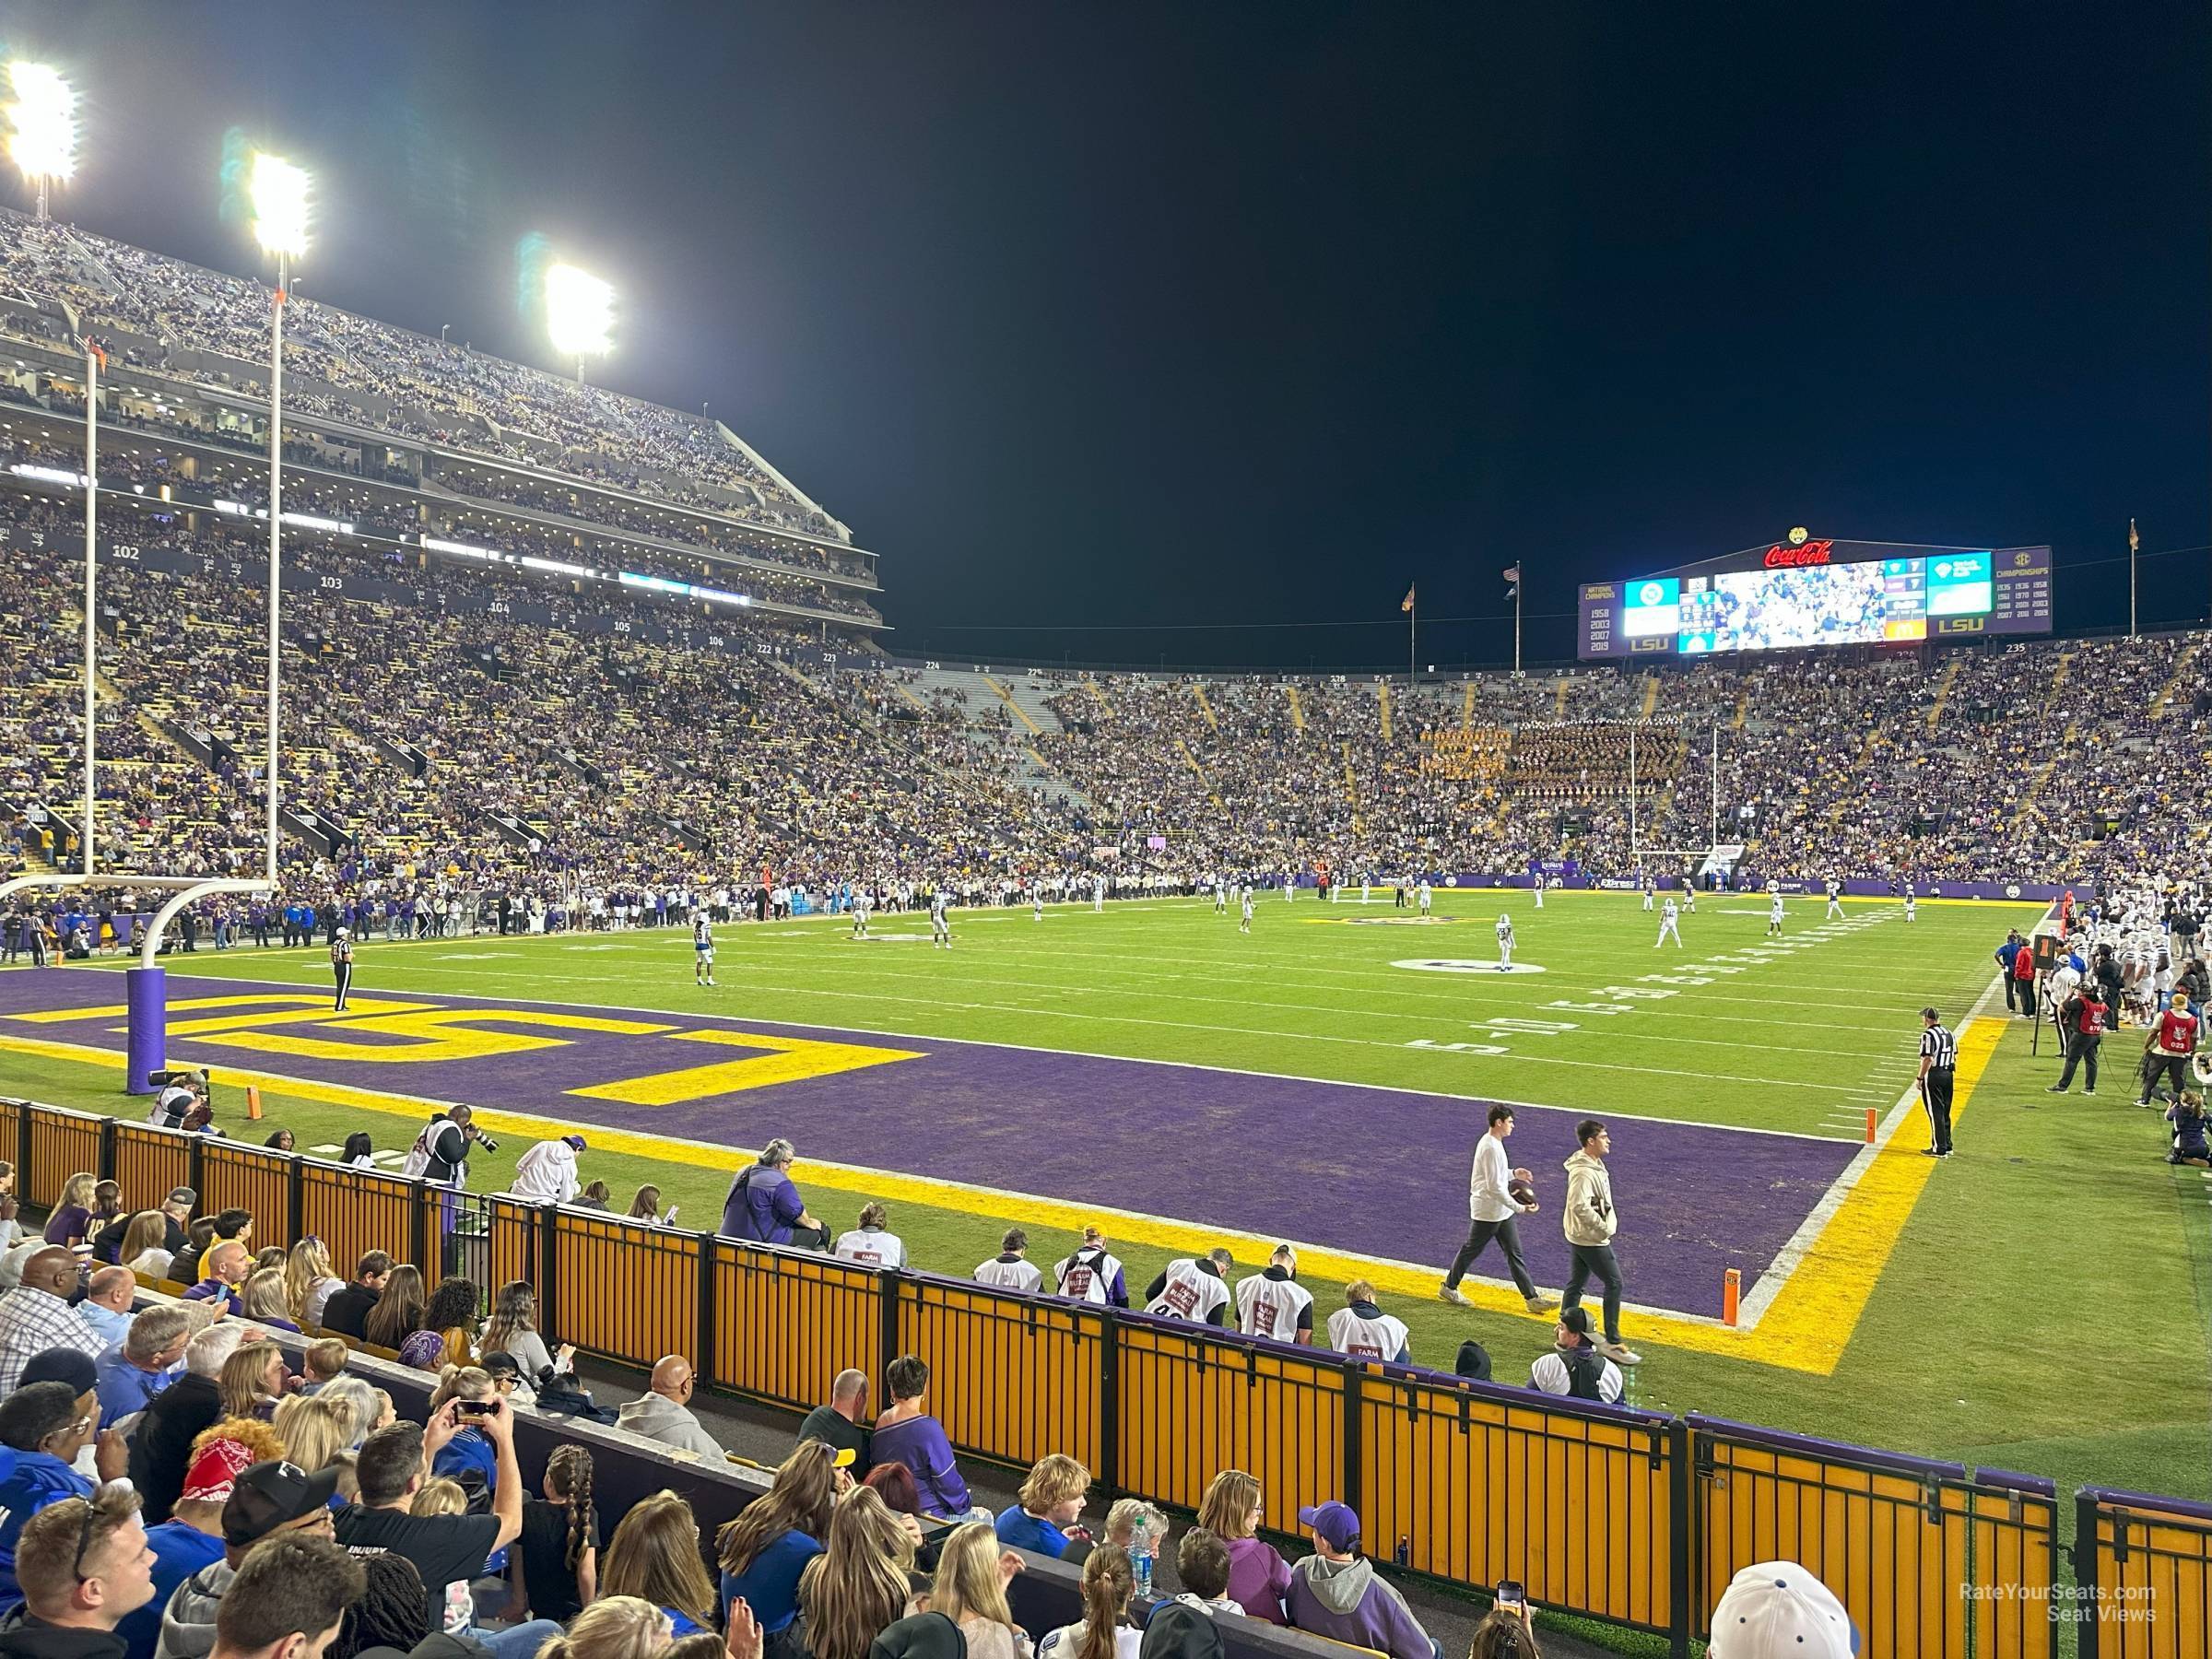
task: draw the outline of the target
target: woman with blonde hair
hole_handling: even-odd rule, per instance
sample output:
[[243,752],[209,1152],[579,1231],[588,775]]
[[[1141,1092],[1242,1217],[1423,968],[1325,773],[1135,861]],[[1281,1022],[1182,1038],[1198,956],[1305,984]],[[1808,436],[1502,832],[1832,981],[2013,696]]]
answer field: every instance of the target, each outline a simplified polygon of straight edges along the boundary
[[808,1560],[799,1578],[796,1599],[806,1622],[806,1646],[816,1659],[866,1659],[870,1646],[888,1626],[902,1617],[912,1594],[910,1575],[914,1566],[918,1524],[893,1512],[874,1489],[863,1485],[834,1504],[822,1553]]
[[410,1263],[393,1265],[383,1288],[363,1322],[363,1339],[372,1347],[396,1351],[409,1335],[420,1328],[426,1296],[420,1271]]
[[44,1231],[45,1241],[50,1244],[74,1247],[86,1241],[91,1212],[91,1205],[99,1179],[91,1172],[81,1171],[70,1175],[53,1205]]
[[1049,1632],[1037,1646],[1041,1659],[1138,1659],[1143,1635],[1127,1622],[1128,1606],[1135,1591],[1134,1572],[1127,1552],[1115,1545],[1100,1545],[1084,1561],[1080,1583],[1083,1620]]
[[632,1595],[607,1595],[587,1606],[570,1623],[566,1634],[548,1642],[540,1652],[537,1659],[653,1659],[667,1648],[674,1638],[670,1618],[652,1603]]
[[225,1415],[267,1420],[285,1394],[286,1372],[284,1353],[274,1342],[259,1341],[240,1345],[224,1362],[218,1377],[218,1392]]
[[718,1538],[722,1604],[741,1597],[748,1604],[764,1634],[771,1637],[790,1627],[797,1612],[796,1587],[806,1566],[821,1549],[840,1487],[839,1453],[820,1440],[803,1440],[777,1471],[771,1490],[723,1527]]
[[274,1268],[262,1268],[251,1274],[241,1292],[241,1311],[245,1318],[279,1329],[299,1333],[301,1327],[291,1318],[291,1310],[286,1297],[283,1273]]
[[1250,1617],[1283,1627],[1289,1623],[1284,1608],[1291,1580],[1290,1568],[1277,1550],[1256,1536],[1261,1519],[1263,1489],[1255,1476],[1232,1468],[1219,1472],[1208,1485],[1198,1512],[1198,1525],[1220,1537],[1229,1553],[1231,1567],[1225,1594]]
[[320,1326],[324,1309],[332,1294],[345,1288],[345,1281],[337,1276],[326,1247],[319,1238],[310,1236],[294,1244],[288,1255],[283,1274],[284,1288],[292,1318],[302,1329]]
[[618,1525],[606,1547],[600,1573],[600,1590],[608,1596],[636,1596],[659,1607],[669,1616],[674,1634],[678,1637],[716,1628],[716,1590],[703,1565],[698,1524],[688,1500],[677,1492],[663,1489],[632,1507]]
[[348,1414],[349,1423],[347,1446],[357,1449],[368,1434],[395,1419],[390,1396],[359,1376],[342,1375],[325,1385],[313,1398],[340,1405]]
[[928,1597],[927,1610],[944,1615],[959,1626],[965,1640],[967,1659],[1030,1659],[1033,1650],[1029,1635],[1013,1620],[1005,1588],[1023,1568],[1019,1557],[1001,1546],[992,1526],[977,1521],[956,1527],[945,1543]]
[[409,1514],[418,1517],[456,1516],[465,1514],[468,1507],[467,1496],[460,1484],[451,1478],[439,1477],[427,1482],[417,1491],[409,1505]]
[[274,1411],[270,1423],[285,1444],[287,1459],[311,1475],[333,1465],[350,1448],[353,1430],[353,1414],[349,1405],[324,1393],[314,1395],[295,1394],[283,1400]]
[[137,1274],[157,1279],[165,1277],[174,1257],[165,1247],[168,1219],[164,1212],[158,1210],[141,1211],[126,1224],[122,1244],[117,1253],[119,1264]]

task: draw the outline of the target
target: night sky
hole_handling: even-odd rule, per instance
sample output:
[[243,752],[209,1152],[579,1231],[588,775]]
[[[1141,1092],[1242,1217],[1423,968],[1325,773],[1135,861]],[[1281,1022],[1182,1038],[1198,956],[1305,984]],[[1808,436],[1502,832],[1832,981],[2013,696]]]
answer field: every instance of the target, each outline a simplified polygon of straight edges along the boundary
[[1401,594],[1419,582],[1425,664],[1500,663],[1512,647],[1500,567],[1526,562],[1530,659],[1571,657],[1574,583],[1647,572],[1783,535],[2057,547],[2063,629],[2125,623],[2127,519],[2143,524],[2143,574],[2145,621],[2203,619],[2212,604],[2212,11],[2201,5],[1726,6],[1195,4],[285,4],[0,5],[6,48],[56,62],[88,95],[79,171],[56,212],[87,228],[232,271],[257,268],[245,230],[220,215],[219,157],[233,126],[315,171],[322,211],[302,290],[375,316],[552,367],[516,297],[516,244],[531,234],[618,285],[623,314],[607,384],[721,417],[881,554],[895,648],[947,657],[1341,668],[1405,664]]

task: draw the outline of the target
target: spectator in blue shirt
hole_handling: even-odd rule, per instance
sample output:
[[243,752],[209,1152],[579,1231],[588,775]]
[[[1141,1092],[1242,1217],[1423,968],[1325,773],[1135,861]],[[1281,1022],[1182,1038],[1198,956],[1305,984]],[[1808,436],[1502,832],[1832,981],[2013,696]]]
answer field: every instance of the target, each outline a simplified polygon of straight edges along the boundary
[[999,1541],[1007,1546],[1056,1559],[1064,1556],[1072,1538],[1088,1538],[1088,1535],[1075,1525],[1084,1507],[1091,1482],[1087,1469],[1077,1460],[1060,1454],[1051,1454],[1036,1462],[1021,1487],[1017,1503],[999,1512],[994,1525]]
[[192,1327],[192,1315],[174,1306],[158,1306],[140,1313],[122,1343],[106,1350],[96,1361],[96,1389],[100,1410],[100,1426],[103,1429],[140,1411],[179,1374]]
[[788,1172],[796,1156],[793,1142],[779,1136],[763,1148],[756,1164],[738,1173],[726,1197],[721,1230],[723,1235],[742,1241],[778,1244],[795,1243],[804,1247],[826,1250],[830,1243],[830,1229],[808,1212]]
[[90,1277],[85,1300],[76,1305],[79,1317],[111,1346],[123,1342],[135,1319],[132,1307],[137,1283],[130,1271],[118,1265],[97,1269]]
[[[15,1575],[16,1548],[24,1523],[42,1509],[70,1497],[91,1497],[94,1485],[71,1466],[95,1432],[98,1402],[91,1394],[78,1395],[66,1382],[39,1382],[19,1388],[0,1404],[0,1613],[12,1608],[23,1600]],[[104,1482],[124,1473],[127,1453],[122,1437],[112,1432],[99,1437],[95,1464]]]
[[676,1637],[715,1632],[716,1588],[702,1561],[698,1524],[686,1498],[665,1488],[631,1507],[617,1527],[606,1550],[597,1587],[602,1597],[632,1596],[645,1601],[667,1613]]
[[[432,1476],[455,1480],[467,1497],[469,1513],[487,1513],[497,1486],[497,1449],[478,1423],[483,1413],[470,1409],[497,1399],[499,1391],[488,1372],[478,1367],[448,1367],[429,1403],[433,1413],[449,1399],[462,1400],[461,1428],[437,1453],[431,1462]],[[501,1547],[488,1557],[486,1573],[496,1576],[505,1571],[509,1552]]]
[[2017,987],[2014,972],[2015,959],[2024,946],[2018,929],[2007,933],[2006,940],[1994,952],[2006,985],[2007,1008],[2013,1008],[2017,1001],[2023,1005],[2018,1011],[2033,1016],[2034,1010],[2031,1001],[2035,989],[2031,981],[2023,988]]
[[[720,1604],[725,1613],[735,1599],[743,1597],[766,1637],[788,1629],[798,1612],[797,1585],[807,1562],[821,1553],[832,1510],[839,1494],[849,1488],[853,1452],[810,1439],[801,1442],[776,1473],[771,1490],[722,1529],[717,1541],[721,1570]],[[601,1594],[610,1593],[603,1581]]]

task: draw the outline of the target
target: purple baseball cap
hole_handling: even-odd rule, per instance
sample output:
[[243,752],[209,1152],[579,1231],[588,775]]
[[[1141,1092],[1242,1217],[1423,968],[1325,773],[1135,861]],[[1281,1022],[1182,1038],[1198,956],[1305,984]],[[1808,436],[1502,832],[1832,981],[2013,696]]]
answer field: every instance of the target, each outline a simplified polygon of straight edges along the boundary
[[1340,1551],[1349,1549],[1360,1535],[1360,1520],[1355,1511],[1342,1502],[1332,1500],[1312,1507],[1300,1508],[1298,1513],[1300,1523],[1314,1531],[1333,1548]]

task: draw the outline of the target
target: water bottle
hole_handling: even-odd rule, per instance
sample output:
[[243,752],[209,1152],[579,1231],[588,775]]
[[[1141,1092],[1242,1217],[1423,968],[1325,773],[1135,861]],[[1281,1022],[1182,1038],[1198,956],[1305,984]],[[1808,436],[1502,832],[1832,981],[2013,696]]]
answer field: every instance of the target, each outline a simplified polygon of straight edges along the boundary
[[1409,1568],[1411,1563],[1410,1540],[1409,1535],[1401,1535],[1396,1546],[1394,1558],[1395,1565],[1401,1568]]
[[1132,1554],[1132,1564],[1135,1600],[1149,1601],[1152,1597],[1153,1562],[1152,1553],[1147,1549],[1138,1549]]

